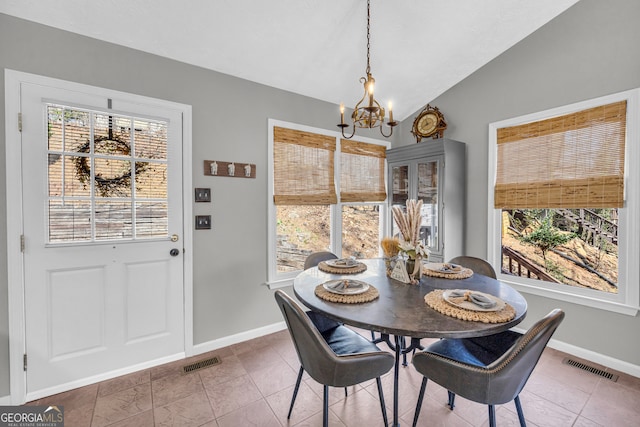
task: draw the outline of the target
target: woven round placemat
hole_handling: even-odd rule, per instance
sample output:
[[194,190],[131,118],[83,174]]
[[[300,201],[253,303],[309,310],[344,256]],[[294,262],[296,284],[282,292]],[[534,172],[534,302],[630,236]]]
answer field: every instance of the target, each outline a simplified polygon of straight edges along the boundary
[[320,284],[315,289],[315,294],[320,298],[327,301],[351,304],[370,302],[379,297],[379,292],[374,286],[370,285],[368,290],[360,294],[352,295],[342,295],[333,293],[328,291]]
[[425,266],[423,266],[423,274],[430,276],[435,277],[450,279],[464,279],[473,276],[473,271],[468,268],[462,267],[462,270],[458,273],[452,274],[454,273],[444,273],[436,271],[429,269]]
[[354,274],[363,272],[367,270],[367,266],[363,263],[359,262],[355,265],[351,267],[345,268],[340,268],[332,267],[323,261],[318,264],[318,269],[324,272],[336,274]]
[[445,290],[439,289],[426,294],[424,298],[427,305],[437,311],[448,316],[463,320],[487,323],[502,323],[512,320],[515,316],[515,309],[507,303],[502,310],[489,312],[468,310],[454,306],[445,301],[442,295]]

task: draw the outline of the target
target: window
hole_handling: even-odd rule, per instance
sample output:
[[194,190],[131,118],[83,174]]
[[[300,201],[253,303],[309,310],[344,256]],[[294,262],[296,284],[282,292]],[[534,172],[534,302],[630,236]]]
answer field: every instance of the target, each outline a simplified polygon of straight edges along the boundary
[[168,236],[167,169],[167,122],[106,113],[52,104],[47,106],[48,142],[48,244],[84,243],[89,242],[162,238]]
[[358,141],[341,139],[337,133],[294,124],[269,120],[270,191],[269,198],[269,275],[268,284],[272,287],[287,286],[303,267],[304,261],[309,254],[316,251],[330,251],[341,257],[372,258],[380,255],[379,241],[385,228],[386,172],[386,144],[378,141],[362,138]]
[[489,257],[493,265],[501,267],[501,279],[526,292],[635,315],[639,301],[638,234],[640,178],[637,171],[640,160],[638,145],[638,89],[491,124],[489,133],[490,145],[489,166],[493,174],[489,182],[490,205],[488,235]]

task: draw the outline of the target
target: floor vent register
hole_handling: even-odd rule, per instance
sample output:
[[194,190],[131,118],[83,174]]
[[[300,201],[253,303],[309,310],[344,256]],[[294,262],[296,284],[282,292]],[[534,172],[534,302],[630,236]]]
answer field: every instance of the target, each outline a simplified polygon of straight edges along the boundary
[[198,361],[183,367],[183,373],[189,373],[201,369],[216,365],[221,363],[221,359],[217,356],[214,356],[209,358]]
[[569,365],[577,368],[591,373],[607,379],[616,382],[618,379],[618,375],[610,373],[606,371],[569,358],[565,358],[563,361],[563,364]]

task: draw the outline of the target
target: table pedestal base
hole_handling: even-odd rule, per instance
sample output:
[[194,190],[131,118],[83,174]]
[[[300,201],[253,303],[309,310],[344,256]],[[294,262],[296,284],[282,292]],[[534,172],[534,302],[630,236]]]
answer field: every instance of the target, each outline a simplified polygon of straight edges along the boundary
[[416,338],[412,338],[409,346],[407,348],[405,337],[395,335],[393,343],[391,340],[390,335],[386,334],[382,334],[380,339],[375,341],[380,342],[384,341],[395,353],[393,402],[393,420],[392,427],[400,427],[398,419],[398,391],[399,375],[400,357],[403,356],[403,366],[407,366],[406,355],[407,353],[412,352],[419,348],[421,350],[425,348],[420,343],[420,339]]

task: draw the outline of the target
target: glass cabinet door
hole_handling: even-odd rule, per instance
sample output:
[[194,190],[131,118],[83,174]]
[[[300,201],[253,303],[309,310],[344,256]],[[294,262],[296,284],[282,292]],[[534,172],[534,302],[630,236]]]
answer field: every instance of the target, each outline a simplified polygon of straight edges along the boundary
[[[406,201],[409,197],[409,164],[391,167],[391,206],[401,206],[403,211],[406,211]],[[396,237],[399,233],[399,230],[395,222],[392,217],[391,221],[392,225],[392,235]]]
[[438,189],[439,185],[438,180],[438,160],[419,162],[417,166],[418,181],[417,184],[417,198],[423,202],[422,209],[422,222],[420,232],[420,237],[424,244],[433,251],[437,251],[439,247],[439,241],[438,228],[439,222]]
[[405,206],[409,195],[409,165],[393,166],[392,169],[392,205],[400,205]]

